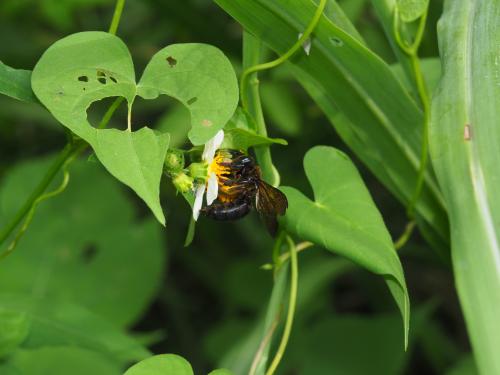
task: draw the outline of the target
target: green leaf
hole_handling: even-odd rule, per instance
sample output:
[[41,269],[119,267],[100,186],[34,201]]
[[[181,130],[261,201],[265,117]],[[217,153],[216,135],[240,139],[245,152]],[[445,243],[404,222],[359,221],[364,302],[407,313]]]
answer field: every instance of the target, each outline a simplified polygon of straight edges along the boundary
[[[295,76],[325,113],[344,141],[392,193],[405,205],[413,195],[416,185],[421,145],[422,113],[386,63],[365,47],[359,39],[345,31],[349,21],[344,15],[342,24],[325,13],[321,18],[314,33],[310,55],[299,52],[290,59],[290,68]],[[306,28],[316,10],[316,4],[310,0],[258,0],[250,2],[242,0],[215,0],[219,5],[242,24],[244,28],[259,38],[278,54],[282,55],[296,42],[298,34]],[[442,197],[429,165],[422,193],[416,208],[420,225],[427,225],[436,244],[447,250],[446,244],[449,239],[447,218]],[[339,114],[344,121],[337,122]]]
[[[66,302],[77,303],[121,326],[133,324],[152,301],[161,282],[165,259],[165,252],[160,227],[153,219],[138,221],[133,203],[129,200],[116,181],[106,173],[100,165],[83,161],[74,161],[70,171],[70,182],[64,193],[40,204],[29,229],[12,255],[2,261],[0,269],[0,292],[19,293],[31,293],[35,290],[39,297],[48,297]],[[26,162],[11,170],[0,189],[0,226],[3,218],[11,217],[19,209],[47,169],[51,159]]]
[[500,15],[500,3],[459,0],[445,1],[445,8],[438,30],[443,70],[442,80],[433,97],[430,136],[431,156],[441,188],[445,197],[450,217],[452,240],[452,258],[456,285],[468,328],[479,373],[490,374],[500,373],[500,357],[497,352],[500,345],[500,327],[498,320],[500,309],[500,197],[497,193],[500,176],[500,134],[498,128],[498,105],[500,101],[500,88],[498,84],[500,29],[496,26]]
[[74,375],[117,375],[121,374],[120,365],[112,361],[103,354],[84,349],[69,346],[67,347],[49,347],[32,350],[23,350],[18,352],[9,360],[8,364],[11,369],[17,373],[25,375],[69,374]]
[[29,321],[25,313],[13,312],[0,308],[0,359],[14,351],[25,339],[27,337],[29,330]]
[[146,99],[153,99],[162,93],[175,98],[181,102],[190,110],[192,128],[189,134],[189,138],[194,145],[201,145],[211,138],[224,126],[234,113],[238,102],[238,89],[237,80],[232,65],[220,50],[212,46],[204,44],[179,44],[166,47],[155,54],[147,66],[137,87],[137,94]]
[[31,71],[25,70],[19,70],[11,68],[0,61],[0,93],[19,100],[27,102],[38,103],[38,101],[31,88]]
[[310,199],[294,188],[282,187],[289,201],[289,208],[283,221],[287,230],[293,232],[302,239],[310,241],[347,258],[376,274],[383,276],[400,310],[403,319],[406,345],[407,344],[409,324],[409,299],[402,267],[382,218],[355,167],[345,154],[331,147],[319,146],[309,150],[304,159],[304,167],[314,192],[314,200]]
[[121,363],[146,358],[149,354],[148,350],[141,346],[111,323],[88,311],[76,305],[60,303],[46,298],[42,300],[35,298],[31,295],[19,295],[0,293],[0,309],[15,314],[25,314],[30,324],[30,329],[26,339],[23,343],[23,348],[38,348],[46,346],[70,345],[100,352]]
[[122,96],[128,101],[129,112],[136,95],[152,100],[161,94],[171,95],[190,108],[192,129],[189,136],[194,144],[202,144],[223,127],[234,111],[238,100],[236,79],[230,63],[217,48],[201,44],[172,45],[161,50],[155,55],[147,66],[140,82],[136,85],[133,62],[127,47],[118,37],[104,32],[83,32],[71,35],[56,42],[45,52],[35,67],[32,77],[33,90],[39,99],[60,122],[91,145],[98,157],[111,174],[130,187],[145,201],[160,222],[164,224],[165,220],[159,201],[159,185],[162,173],[163,162],[168,146],[169,135],[154,132],[146,127],[136,132],[93,128],[87,120],[87,110],[94,101],[113,96]]
[[163,212],[159,200],[160,181],[163,171],[163,167],[170,136],[166,133],[162,134],[145,127],[135,132],[120,131],[115,129],[103,129],[96,138],[96,155],[111,174],[121,181],[131,181],[134,190],[148,205],[160,223],[165,224]]
[[171,354],[161,354],[146,359],[134,365],[125,372],[124,375],[193,375],[193,371],[191,365],[183,358],[177,355]]
[[402,21],[409,23],[415,21],[421,17],[426,13],[429,4],[429,0],[396,0],[397,6],[398,11]]
[[255,130],[256,127],[251,117],[242,109],[238,108],[232,118],[227,124],[224,130],[225,134],[223,143],[220,148],[225,148],[240,149],[246,151],[250,147],[275,144],[287,145],[286,140],[275,138],[271,138],[257,134]]

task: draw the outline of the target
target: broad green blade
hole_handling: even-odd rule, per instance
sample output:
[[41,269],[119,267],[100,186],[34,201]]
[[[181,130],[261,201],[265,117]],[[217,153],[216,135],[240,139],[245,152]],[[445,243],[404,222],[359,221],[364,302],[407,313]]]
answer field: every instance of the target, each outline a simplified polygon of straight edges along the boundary
[[[419,165],[421,142],[422,113],[418,107],[387,64],[362,44],[357,37],[348,33],[347,18],[340,24],[324,13],[312,37],[312,45],[309,57],[302,50],[291,58],[292,72],[327,115],[343,139],[370,169],[401,202],[406,203],[414,193]],[[262,39],[269,47],[280,55],[287,51],[296,41],[299,33],[303,32],[311,20],[316,9],[316,3],[310,0],[215,0],[218,4],[253,34]],[[421,197],[417,205],[418,216],[433,232],[433,237],[445,244],[448,240],[448,225],[442,197],[429,167]],[[345,120],[340,124],[334,121],[339,111]]]
[[443,16],[438,29],[443,69],[443,77],[433,99],[430,140],[432,160],[449,209],[452,238],[452,258],[458,291],[471,339],[478,368],[482,374],[500,374],[500,243],[500,197],[498,193],[500,177],[500,134],[498,126],[498,108],[500,101],[500,49],[500,30],[498,21],[500,17],[500,2],[488,0],[446,0]]

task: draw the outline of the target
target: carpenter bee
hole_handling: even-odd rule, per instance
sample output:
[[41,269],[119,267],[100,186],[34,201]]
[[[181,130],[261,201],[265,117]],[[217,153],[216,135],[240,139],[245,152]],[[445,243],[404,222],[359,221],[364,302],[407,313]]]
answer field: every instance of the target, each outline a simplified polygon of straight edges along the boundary
[[201,210],[205,215],[216,220],[228,221],[242,218],[248,214],[253,206],[257,210],[271,235],[275,235],[278,227],[277,216],[284,215],[288,205],[286,196],[279,190],[262,180],[260,169],[252,157],[238,150],[228,149],[221,149],[216,152],[214,162],[218,183],[218,196],[216,202]]

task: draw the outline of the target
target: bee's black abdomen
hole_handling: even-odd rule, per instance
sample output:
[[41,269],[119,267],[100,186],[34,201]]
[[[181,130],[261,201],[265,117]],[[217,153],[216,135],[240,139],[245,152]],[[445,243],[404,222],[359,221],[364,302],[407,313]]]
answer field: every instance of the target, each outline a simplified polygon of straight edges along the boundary
[[240,200],[240,201],[223,204],[221,203],[215,203],[209,206],[202,210],[206,216],[219,221],[227,221],[236,220],[244,217],[250,212],[251,206],[248,202],[244,200]]

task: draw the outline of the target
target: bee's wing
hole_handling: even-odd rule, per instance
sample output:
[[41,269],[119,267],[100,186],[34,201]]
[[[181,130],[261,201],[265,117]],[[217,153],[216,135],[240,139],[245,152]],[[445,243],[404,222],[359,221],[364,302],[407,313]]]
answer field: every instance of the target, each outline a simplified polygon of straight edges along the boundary
[[278,226],[277,215],[284,215],[288,206],[288,202],[286,196],[279,190],[261,180],[257,183],[257,191],[255,201],[255,207],[262,218],[271,235],[275,236]]

